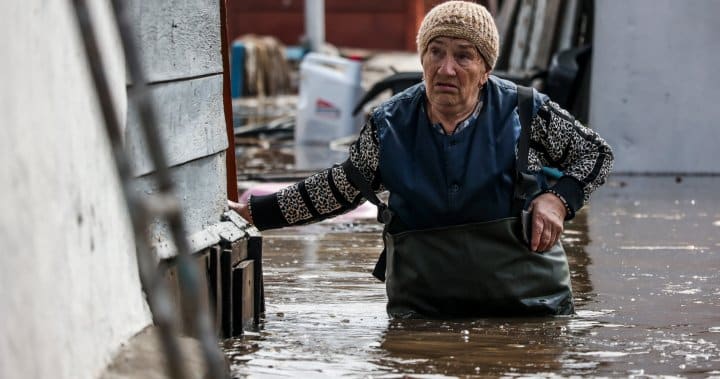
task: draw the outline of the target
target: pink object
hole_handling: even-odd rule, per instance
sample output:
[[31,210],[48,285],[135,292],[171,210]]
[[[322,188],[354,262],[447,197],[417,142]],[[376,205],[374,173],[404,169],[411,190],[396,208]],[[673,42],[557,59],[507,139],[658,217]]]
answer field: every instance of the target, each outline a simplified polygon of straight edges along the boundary
[[[251,195],[258,196],[272,194],[295,183],[283,182],[274,182],[272,183],[261,183],[250,188],[241,194],[239,201],[242,203],[246,203]],[[377,215],[377,208],[371,203],[366,201],[358,207],[351,211],[331,219],[336,222],[345,222],[356,219],[374,219]]]

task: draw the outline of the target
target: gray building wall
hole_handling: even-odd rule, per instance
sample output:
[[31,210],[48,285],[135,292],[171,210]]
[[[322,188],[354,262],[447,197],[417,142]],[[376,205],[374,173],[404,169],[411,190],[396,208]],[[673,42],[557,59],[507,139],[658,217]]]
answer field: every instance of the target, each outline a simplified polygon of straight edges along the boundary
[[720,173],[720,169],[716,161],[717,144],[720,139],[720,107],[716,105],[716,89],[720,87],[720,76],[716,73],[720,65],[720,50],[716,49],[720,28],[720,1],[633,0],[629,1],[596,1],[593,58],[590,125],[604,136],[616,152],[615,171],[637,173]]
[[[0,24],[0,81],[4,85],[0,95],[0,216],[0,337],[0,378],[97,378],[121,346],[152,322],[138,279],[134,237],[116,173],[70,2],[31,0],[3,6],[3,20]],[[159,106],[160,126],[190,237],[196,250],[220,240],[210,226],[218,223],[226,205],[225,151],[227,144],[222,103],[222,73],[219,2],[204,0],[149,1],[133,0],[127,4],[132,8],[145,64]],[[128,82],[118,35],[114,29],[108,1],[90,1],[101,36],[101,44],[117,109],[121,112],[126,148],[132,155],[136,189],[148,197],[157,192],[151,177],[154,171],[139,132],[135,110],[127,107],[126,88]],[[156,253],[162,258],[174,255],[164,222],[155,222],[151,229]]]
[[[0,24],[0,84],[0,210],[0,378],[44,378],[77,379],[98,377],[120,345],[152,322],[140,286],[135,255],[135,242],[102,121],[70,1],[27,0],[3,6],[3,20]],[[114,99],[119,109],[125,110],[125,69],[117,35],[111,27],[109,7],[106,2],[90,2],[94,9]]]

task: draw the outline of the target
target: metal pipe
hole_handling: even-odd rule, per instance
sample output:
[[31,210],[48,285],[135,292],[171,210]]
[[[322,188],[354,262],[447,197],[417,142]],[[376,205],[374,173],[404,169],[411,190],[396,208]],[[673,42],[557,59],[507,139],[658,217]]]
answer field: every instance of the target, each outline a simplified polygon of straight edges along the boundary
[[324,0],[305,0],[304,16],[306,37],[311,51],[320,51],[325,41],[325,11]]

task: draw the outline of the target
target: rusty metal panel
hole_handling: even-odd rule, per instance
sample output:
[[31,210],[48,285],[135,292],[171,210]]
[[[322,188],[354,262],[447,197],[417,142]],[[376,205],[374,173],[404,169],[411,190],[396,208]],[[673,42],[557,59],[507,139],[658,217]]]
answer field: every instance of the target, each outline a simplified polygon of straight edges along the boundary
[[217,0],[156,0],[150,1],[130,0],[128,7],[137,23],[137,36],[147,79],[152,82],[165,81],[222,72],[220,12]]
[[[222,98],[223,88],[223,79],[221,74],[192,80],[153,85],[151,93],[156,105],[159,129],[164,145],[169,165],[173,166],[215,154],[226,149],[228,145]],[[129,106],[125,145],[132,157],[131,167],[134,175],[139,176],[155,171],[147,150],[147,145],[140,131],[137,110]]]

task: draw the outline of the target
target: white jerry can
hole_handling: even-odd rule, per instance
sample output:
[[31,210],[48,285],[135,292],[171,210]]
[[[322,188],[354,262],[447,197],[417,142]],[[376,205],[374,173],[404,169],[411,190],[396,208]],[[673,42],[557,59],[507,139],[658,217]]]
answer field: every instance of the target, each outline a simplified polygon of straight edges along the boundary
[[295,131],[295,144],[307,144],[327,147],[331,141],[357,133],[361,129],[362,113],[353,118],[352,112],[363,93],[361,85],[361,63],[340,57],[309,53],[305,57],[300,66],[300,74],[299,93]]

